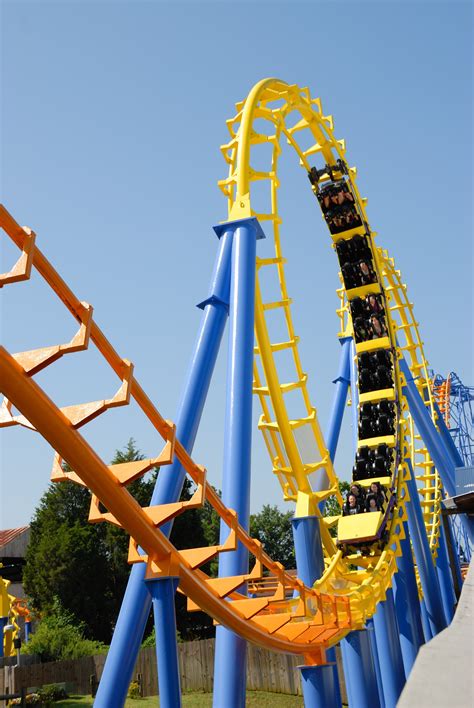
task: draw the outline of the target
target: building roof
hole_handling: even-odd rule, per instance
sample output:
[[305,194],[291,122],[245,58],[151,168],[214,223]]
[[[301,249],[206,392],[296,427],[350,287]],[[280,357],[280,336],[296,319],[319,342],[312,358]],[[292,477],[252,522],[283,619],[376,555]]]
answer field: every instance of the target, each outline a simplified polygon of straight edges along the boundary
[[10,543],[15,539],[20,536],[29,529],[29,526],[25,526],[19,528],[3,530],[0,530],[0,548]]

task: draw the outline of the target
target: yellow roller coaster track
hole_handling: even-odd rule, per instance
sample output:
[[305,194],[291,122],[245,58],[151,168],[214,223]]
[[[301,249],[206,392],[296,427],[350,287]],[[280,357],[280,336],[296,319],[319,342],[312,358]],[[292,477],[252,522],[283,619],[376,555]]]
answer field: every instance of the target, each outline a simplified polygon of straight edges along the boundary
[[[310,656],[313,663],[324,661],[324,650],[355,629],[361,628],[391,586],[406,517],[408,458],[414,455],[408,414],[399,415],[394,443],[401,454],[393,481],[398,503],[387,528],[387,541],[383,549],[366,557],[345,556],[337,549],[326,525],[322,523],[326,568],[323,577],[310,589],[271,560],[239,524],[234,512],[226,508],[206,480],[206,470],[194,462],[177,439],[174,424],[163,419],[134,376],[132,364],[120,357],[93,319],[92,307],[79,301],[37,247],[34,232],[19,226],[3,206],[0,210],[0,224],[22,253],[11,271],[0,276],[0,286],[28,279],[34,266],[80,325],[79,330],[69,343],[12,355],[0,346],[0,389],[5,396],[0,411],[0,426],[21,425],[38,430],[56,450],[52,480],[70,480],[86,485],[92,492],[90,521],[107,521],[121,525],[131,534],[130,562],[146,562],[148,576],[178,575],[180,591],[187,595],[189,609],[201,609],[248,640],[275,650]],[[229,176],[219,184],[229,201],[229,221],[257,215],[268,236],[273,232],[275,256],[257,260],[257,269],[273,268],[277,273],[281,297],[267,302],[258,276],[256,285],[254,389],[263,409],[260,425],[269,451],[274,473],[280,481],[285,499],[296,501],[297,514],[318,513],[318,503],[337,491],[337,479],[308,392],[306,375],[301,365],[285,279],[277,201],[280,143],[283,135],[296,152],[305,171],[311,167],[311,160],[319,155],[330,165],[345,157],[345,142],[334,139],[332,117],[323,115],[320,99],[311,99],[308,91],[272,78],[258,83],[227,123],[231,140],[221,148],[229,167]],[[134,400],[165,443],[162,452],[149,460],[107,467],[77,430],[103,412]],[[92,342],[120,380],[119,390],[111,398],[59,409],[33,380],[34,374],[66,354],[84,351]],[[403,288],[390,260],[374,244],[371,232],[371,243],[380,291],[389,300],[387,348],[406,354],[413,370],[425,372],[421,344]],[[141,509],[125,486],[155,465],[168,464],[176,457],[197,486],[191,501]],[[189,508],[201,507],[207,500],[230,529],[227,541],[221,546],[177,551],[158,527]],[[229,578],[210,578],[199,568],[211,558],[235,548],[239,540],[256,559],[250,574]],[[436,537],[439,480],[425,458],[422,467],[426,483],[425,521]],[[244,599],[234,591],[246,580],[257,580],[269,574],[277,580],[273,596]],[[255,182],[269,180],[269,209],[257,212],[252,209],[252,188]],[[295,374],[287,383],[281,383],[276,353],[286,350],[292,353]],[[282,315],[288,336],[276,342],[271,340],[267,316],[272,310]],[[289,418],[284,397],[291,391],[301,392],[302,416]],[[270,148],[269,165],[257,171],[250,166],[255,145]],[[368,225],[364,202],[357,188],[355,167],[347,172],[360,214]],[[397,364],[395,368],[396,399],[405,410]],[[311,137],[310,147],[302,148],[303,135]],[[68,462],[73,472],[63,472],[62,459]],[[102,513],[99,501],[108,509]]]

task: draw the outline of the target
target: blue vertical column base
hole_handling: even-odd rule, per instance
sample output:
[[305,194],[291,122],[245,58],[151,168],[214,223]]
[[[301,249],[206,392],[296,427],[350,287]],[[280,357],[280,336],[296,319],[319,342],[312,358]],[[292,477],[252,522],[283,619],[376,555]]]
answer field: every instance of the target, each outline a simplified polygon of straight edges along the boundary
[[160,704],[160,708],[181,708],[181,696],[176,624],[175,609],[175,595],[178,584],[178,578],[167,577],[145,581],[152,598],[156,635],[156,649],[158,672],[158,681]]
[[[219,625],[216,629],[216,652],[213,697],[213,708],[245,708],[246,699],[247,653],[246,641],[230,630]],[[220,657],[228,657],[232,658],[232,664],[225,666],[223,661],[219,661],[217,651]],[[216,676],[216,671],[223,672],[223,675]]]
[[358,708],[383,708],[379,696],[379,691],[372,649],[369,636],[369,631],[363,630],[350,632],[340,643],[344,668],[344,673],[349,705]]
[[0,617],[0,657],[4,657],[4,627],[7,625],[8,621],[8,617]]
[[305,708],[333,708],[337,705],[334,701],[335,691],[336,691],[334,667],[330,664],[322,665],[303,665],[297,667],[301,673],[302,690],[303,694]]
[[[292,527],[294,542],[297,571],[298,576],[308,587],[312,587],[315,581],[321,577],[324,571],[324,561],[320,529],[320,519],[314,516],[292,518]],[[334,674],[334,679],[333,683],[334,693],[331,697],[331,706],[342,706],[335,649],[331,648],[326,651],[327,662]],[[312,683],[318,680],[317,675],[323,677],[323,671],[311,678]]]
[[386,600],[378,604],[376,613],[373,618],[383,687],[385,704],[386,708],[395,708],[406,679],[399,637],[399,632],[394,605],[392,589],[387,589]]

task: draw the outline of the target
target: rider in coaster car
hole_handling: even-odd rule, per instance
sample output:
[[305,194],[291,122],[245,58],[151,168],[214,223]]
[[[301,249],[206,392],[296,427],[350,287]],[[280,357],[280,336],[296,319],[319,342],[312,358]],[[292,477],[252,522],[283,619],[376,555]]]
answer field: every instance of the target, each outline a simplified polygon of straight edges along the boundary
[[386,328],[382,320],[382,316],[379,316],[373,313],[370,317],[370,323],[371,329],[373,333],[372,339],[376,339],[381,337],[386,336],[387,332]]
[[341,267],[351,261],[351,249],[348,241],[344,240],[345,239],[340,239],[336,244],[336,250]]
[[365,302],[359,297],[355,297],[350,303],[351,313],[353,319],[357,317],[365,317],[367,313],[366,312]]
[[361,259],[358,264],[361,282],[362,285],[370,284],[376,281],[375,275],[367,260]]
[[384,314],[384,309],[382,305],[380,296],[374,294],[370,294],[365,297],[365,302],[368,312],[376,314]]
[[359,509],[359,512],[363,512],[365,508],[365,492],[363,488],[358,484],[352,484],[350,488],[349,494],[351,494],[355,496],[357,500],[357,505]]
[[372,494],[367,495],[366,504],[366,511],[369,512],[375,512],[383,510],[381,509],[376,496]]
[[359,286],[359,275],[356,270],[353,264],[347,263],[342,266],[341,270],[344,280],[345,287],[349,290]]
[[384,503],[387,501],[387,497],[385,488],[381,486],[380,482],[372,482],[370,486],[370,494],[374,495],[377,499],[380,510],[384,511],[383,510]]
[[370,329],[366,326],[366,320],[362,317],[356,317],[353,323],[355,337],[357,342],[362,342],[370,340],[372,338]]
[[343,507],[343,516],[357,514],[360,512],[356,496],[352,494],[349,494],[345,503]]
[[370,263],[372,260],[372,254],[368,242],[366,235],[356,235],[350,240],[354,253],[355,260],[359,260],[362,259],[366,260]]

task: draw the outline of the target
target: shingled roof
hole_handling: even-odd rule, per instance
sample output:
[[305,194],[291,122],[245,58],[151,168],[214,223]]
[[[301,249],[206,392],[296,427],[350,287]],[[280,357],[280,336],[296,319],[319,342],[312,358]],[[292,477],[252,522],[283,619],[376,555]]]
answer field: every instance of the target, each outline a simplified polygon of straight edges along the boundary
[[28,530],[29,526],[25,526],[19,528],[3,530],[0,530],[0,548],[8,544],[27,530]]

